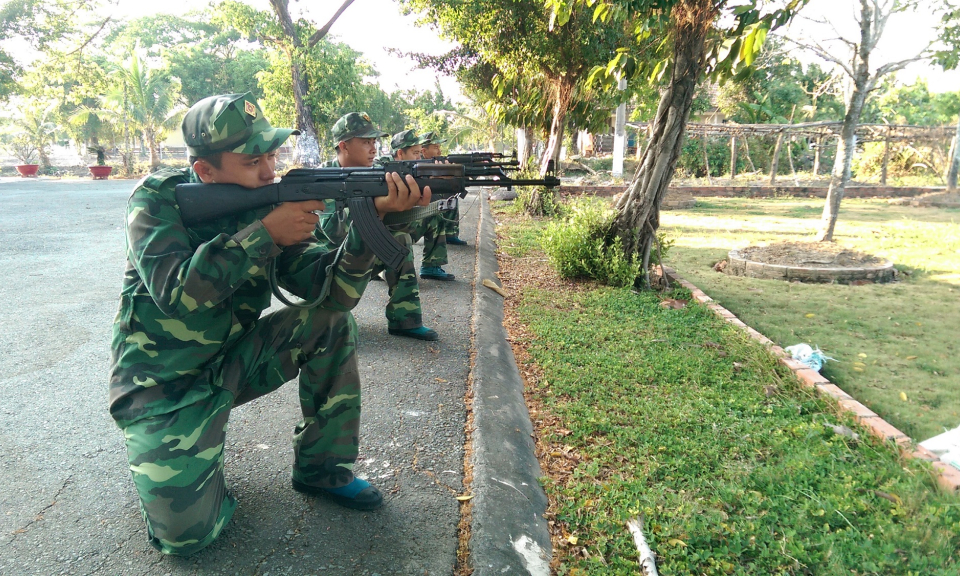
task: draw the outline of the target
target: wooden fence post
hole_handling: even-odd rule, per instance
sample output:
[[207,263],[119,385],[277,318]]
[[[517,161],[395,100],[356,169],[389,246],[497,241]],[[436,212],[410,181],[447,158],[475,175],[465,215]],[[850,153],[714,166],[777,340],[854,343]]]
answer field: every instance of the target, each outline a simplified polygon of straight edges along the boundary
[[818,135],[816,139],[813,172],[814,177],[818,176],[820,167],[821,152],[822,144],[822,135]]
[[737,139],[736,135],[732,135],[730,145],[730,154],[731,158],[730,163],[730,179],[736,179],[737,157]]
[[770,185],[775,185],[779,164],[779,158],[783,140],[784,132],[781,130],[778,134],[772,158],[769,181]]
[[889,156],[890,135],[891,129],[887,126],[884,137],[884,144],[882,161],[881,172],[881,179],[880,183],[882,187],[887,185],[888,164]]

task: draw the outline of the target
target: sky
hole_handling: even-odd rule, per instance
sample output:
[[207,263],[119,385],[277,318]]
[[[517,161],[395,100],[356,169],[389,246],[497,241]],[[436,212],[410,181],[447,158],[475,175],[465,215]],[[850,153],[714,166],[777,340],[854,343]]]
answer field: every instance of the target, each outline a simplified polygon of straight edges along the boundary
[[[380,74],[378,81],[382,88],[389,92],[399,88],[433,89],[438,79],[445,94],[456,101],[463,100],[456,79],[439,75],[435,71],[417,69],[415,61],[388,53],[388,49],[394,48],[404,52],[421,52],[439,56],[456,46],[441,39],[436,32],[428,27],[415,26],[416,16],[402,16],[396,0],[356,0],[338,19],[331,29],[329,39],[343,42],[362,53]],[[129,17],[136,17],[159,13],[183,13],[201,4],[195,0],[165,0],[161,3],[138,0],[119,0],[115,13]],[[341,0],[291,0],[288,6],[294,19],[302,16],[314,22],[318,27],[324,25],[342,4]],[[242,0],[260,10],[271,11],[268,0]]]
[[[458,102],[464,99],[454,78],[439,76],[433,70],[418,70],[414,61],[388,53],[388,49],[393,48],[405,52],[415,51],[437,55],[442,54],[454,47],[453,43],[441,39],[435,29],[415,26],[416,16],[402,16],[395,0],[356,0],[331,28],[331,38],[343,42],[360,52],[380,73],[379,82],[386,91],[402,88],[432,89],[438,79],[444,93]],[[873,63],[878,64],[912,55],[922,48],[924,39],[931,37],[934,21],[928,10],[913,14],[902,14],[894,17],[879,46]],[[824,18],[824,14],[842,35],[854,38],[858,32],[852,17],[854,0],[812,0],[803,12],[813,18]],[[195,0],[165,0],[161,2],[147,2],[143,0],[115,0],[115,15],[131,18],[160,13],[184,13],[203,4]],[[945,73],[934,66],[913,64],[897,76],[902,82],[911,83],[919,77],[927,79],[930,89],[935,92],[960,90],[960,71]],[[341,0],[290,0],[290,9],[294,18],[303,16],[320,26],[326,23],[341,4]],[[790,32],[794,34],[813,33],[820,35],[827,34],[830,30],[801,18],[791,24]],[[262,10],[270,10],[268,0],[242,0]],[[814,56],[804,56],[797,50],[796,55],[804,61],[816,61]]]
[[[933,29],[936,24],[936,19],[930,10],[920,10],[902,13],[891,16],[882,37],[871,57],[871,69],[886,63],[908,59],[921,52],[934,35]],[[836,38],[838,34],[847,39],[858,40],[860,32],[854,16],[854,5],[859,11],[859,3],[852,0],[811,0],[785,32],[789,35],[797,37]],[[960,91],[960,70],[945,72],[937,66],[926,63],[913,63],[898,74],[897,78],[901,83],[910,84],[921,78],[926,79],[931,92]],[[824,44],[834,56],[846,55],[849,49],[835,40]],[[821,61],[816,56],[804,55],[799,51],[794,51],[798,58],[805,62]],[[829,24],[818,23],[814,20],[826,20]],[[933,0],[925,0],[931,4]]]

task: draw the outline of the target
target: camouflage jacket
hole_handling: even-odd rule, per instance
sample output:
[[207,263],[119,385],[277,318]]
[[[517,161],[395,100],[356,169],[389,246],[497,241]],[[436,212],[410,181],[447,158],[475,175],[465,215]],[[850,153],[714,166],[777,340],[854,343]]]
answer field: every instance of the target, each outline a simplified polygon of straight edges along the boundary
[[252,325],[272,302],[268,266],[275,261],[279,286],[308,300],[317,298],[329,269],[334,273],[331,292],[319,306],[337,311],[347,311],[356,306],[368,281],[374,257],[355,231],[350,230],[341,259],[329,242],[310,241],[282,248],[276,246],[260,220],[271,207],[225,217],[189,229],[183,225],[174,194],[177,183],[199,182],[192,169],[162,171],[144,178],[136,187],[128,202],[125,226],[127,262],[113,334],[109,400],[111,413],[121,426],[149,416],[170,412],[207,396],[217,384],[212,376],[223,355]]

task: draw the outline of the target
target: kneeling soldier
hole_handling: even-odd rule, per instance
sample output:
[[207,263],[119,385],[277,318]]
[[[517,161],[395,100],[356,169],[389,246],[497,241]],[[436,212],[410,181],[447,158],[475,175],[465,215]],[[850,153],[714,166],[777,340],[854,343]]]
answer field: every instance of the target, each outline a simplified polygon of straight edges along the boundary
[[[357,328],[350,310],[355,307],[369,279],[374,257],[356,231],[351,230],[340,253],[316,242],[317,214],[325,205],[319,201],[286,203],[219,219],[190,228],[184,225],[175,196],[176,184],[191,182],[237,184],[250,189],[274,182],[277,150],[295,130],[271,127],[250,93],[215,96],[200,101],[188,110],[181,127],[190,155],[191,168],[156,172],[138,183],[129,200],[125,222],[127,263],[113,335],[109,401],[111,415],[124,432],[129,462],[151,544],[166,554],[188,555],[210,545],[233,515],[238,500],[226,489],[223,472],[225,434],[231,408],[272,392],[291,379],[298,379],[303,418],[294,431],[293,489],[309,494],[325,496],[349,508],[371,510],[382,504],[380,491],[352,473],[358,454],[360,386],[357,364]],[[378,213],[408,210],[422,199],[413,178],[403,181],[396,173],[388,175],[389,195],[375,200]],[[273,268],[283,289],[320,304],[311,308],[287,308],[261,316],[271,303],[270,273]],[[329,268],[334,277],[329,294],[322,294]]]

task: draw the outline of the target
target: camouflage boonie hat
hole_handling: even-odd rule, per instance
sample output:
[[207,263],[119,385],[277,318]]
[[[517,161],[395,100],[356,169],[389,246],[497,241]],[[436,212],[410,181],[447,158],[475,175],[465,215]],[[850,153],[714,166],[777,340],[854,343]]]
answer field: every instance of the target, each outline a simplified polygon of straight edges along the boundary
[[331,133],[335,146],[340,142],[349,140],[353,138],[378,138],[390,135],[375,127],[370,117],[364,112],[353,112],[345,115],[338,119],[331,129]]
[[280,147],[290,135],[299,135],[300,131],[289,128],[275,128],[270,125],[251,93],[231,94],[208,97],[194,104],[187,112],[182,123],[181,129],[190,156],[203,157],[226,151],[238,153],[259,155],[268,153]]
[[394,135],[391,141],[391,149],[395,151],[417,145],[421,144],[421,139],[417,137],[414,130],[410,129],[411,130],[406,130]]
[[444,143],[448,140],[444,138],[440,138],[436,133],[432,131],[424,134],[420,139],[419,143],[423,145],[440,144]]

